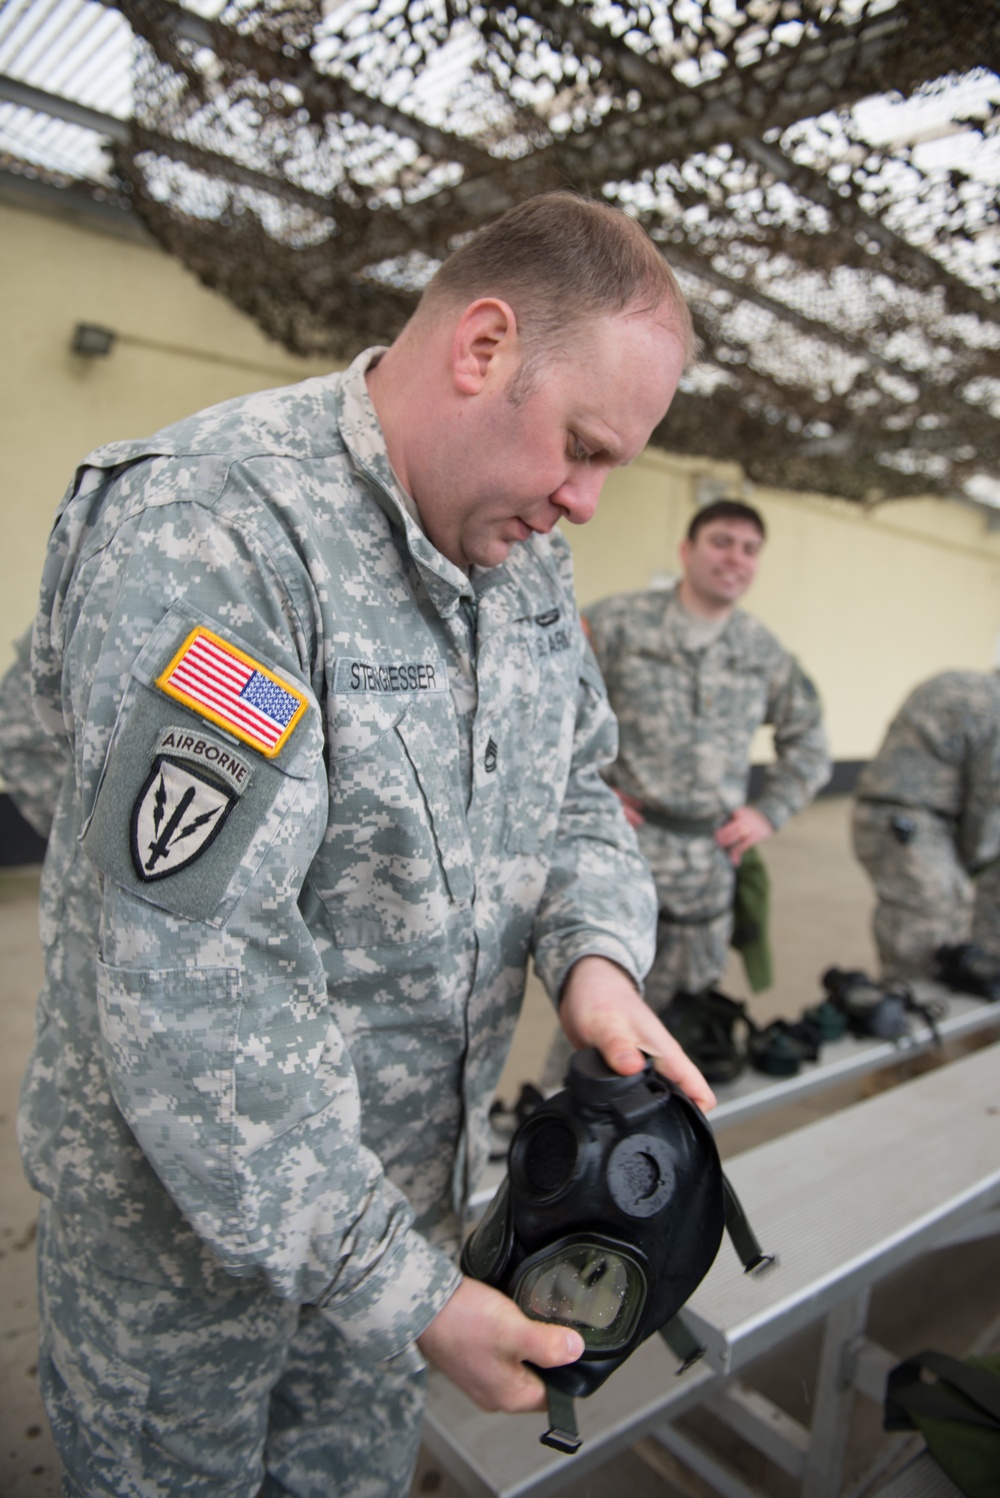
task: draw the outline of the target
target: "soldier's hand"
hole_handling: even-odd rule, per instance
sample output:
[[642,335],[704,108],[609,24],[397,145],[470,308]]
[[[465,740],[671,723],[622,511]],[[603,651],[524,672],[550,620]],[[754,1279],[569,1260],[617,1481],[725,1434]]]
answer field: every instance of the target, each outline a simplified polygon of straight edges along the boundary
[[574,1048],[597,1047],[608,1066],[622,1075],[634,1075],[644,1067],[646,1055],[653,1056],[657,1070],[672,1081],[705,1112],[715,1106],[716,1098],[702,1075],[636,989],[630,977],[617,964],[598,956],[587,956],[575,963],[565,981],[560,999],[559,1016],[564,1031]]
[[585,1349],[582,1337],[572,1329],[528,1319],[507,1295],[467,1277],[417,1341],[422,1354],[483,1409],[516,1413],[543,1409],[547,1403],[544,1381],[524,1364],[529,1361],[542,1368],[553,1367],[576,1361]]
[[728,853],[733,864],[738,866],[743,856],[749,849],[772,835],[774,831],[772,824],[762,813],[750,806],[744,806],[733,813],[727,822],[715,832],[716,843]]
[[637,828],[646,822],[642,812],[642,803],[635,797],[617,788],[613,788],[622,805],[626,819],[633,828]]

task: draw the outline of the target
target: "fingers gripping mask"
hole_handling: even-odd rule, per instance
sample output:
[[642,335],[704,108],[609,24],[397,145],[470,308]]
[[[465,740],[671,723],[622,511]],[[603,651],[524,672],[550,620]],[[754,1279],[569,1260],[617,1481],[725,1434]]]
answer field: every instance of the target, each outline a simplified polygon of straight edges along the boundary
[[762,1253],[724,1176],[712,1133],[700,1110],[648,1063],[640,1075],[626,1078],[611,1071],[594,1049],[573,1056],[565,1090],[548,1099],[521,1124],[510,1145],[507,1177],[462,1252],[462,1271],[507,1293],[530,1318],[571,1326],[582,1335],[586,1349],[578,1362],[540,1372],[548,1386],[552,1428],[540,1439],[562,1451],[579,1447],[572,1399],[590,1394],[654,1331],[667,1329],[669,1343],[689,1361],[701,1351],[675,1317],[713,1264],[726,1226],[748,1270],[770,1262]]

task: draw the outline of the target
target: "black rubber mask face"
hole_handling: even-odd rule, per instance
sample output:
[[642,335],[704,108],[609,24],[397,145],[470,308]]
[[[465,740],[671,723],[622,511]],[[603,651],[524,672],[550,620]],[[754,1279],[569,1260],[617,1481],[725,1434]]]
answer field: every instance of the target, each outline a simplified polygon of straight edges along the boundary
[[508,1176],[462,1253],[463,1271],[506,1292],[529,1317],[571,1326],[583,1336],[586,1350],[578,1363],[545,1372],[546,1382],[572,1396],[586,1395],[598,1387],[638,1344],[673,1318],[713,1264],[721,1240],[725,1217],[721,1167],[714,1139],[700,1111],[649,1065],[638,1077],[624,1078],[610,1071],[594,1050],[574,1055],[566,1089],[539,1107],[522,1125],[511,1143]]

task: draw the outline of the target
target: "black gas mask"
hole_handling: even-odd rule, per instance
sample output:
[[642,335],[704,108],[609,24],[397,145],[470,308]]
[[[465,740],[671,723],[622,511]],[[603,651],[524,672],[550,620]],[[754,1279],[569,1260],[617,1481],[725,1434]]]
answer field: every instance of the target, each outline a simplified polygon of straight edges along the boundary
[[661,1329],[686,1365],[702,1351],[676,1316],[713,1264],[726,1226],[748,1271],[772,1261],[763,1255],[723,1174],[714,1137],[699,1108],[648,1063],[641,1074],[624,1078],[608,1068],[594,1049],[573,1056],[565,1090],[545,1101],[521,1124],[510,1145],[507,1176],[462,1252],[462,1271],[503,1291],[531,1318],[570,1326],[582,1335],[586,1349],[577,1363],[538,1371],[548,1386],[552,1427],[541,1440],[566,1452],[579,1448],[572,1398],[591,1394],[650,1334]]

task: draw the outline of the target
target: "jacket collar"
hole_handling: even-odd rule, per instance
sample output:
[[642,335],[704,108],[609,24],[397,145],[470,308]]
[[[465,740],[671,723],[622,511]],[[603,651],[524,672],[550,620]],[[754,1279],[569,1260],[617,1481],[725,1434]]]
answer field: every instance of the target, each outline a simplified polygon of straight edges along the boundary
[[454,612],[463,597],[472,598],[473,591],[467,575],[436,549],[415,521],[408,508],[407,499],[389,460],[385,439],[365,382],[366,371],[386,350],[376,345],[358,355],[341,377],[341,406],[339,421],[341,436],[358,472],[368,480],[374,498],[396,528],[402,531],[407,549],[435,608],[445,617]]

